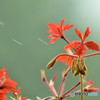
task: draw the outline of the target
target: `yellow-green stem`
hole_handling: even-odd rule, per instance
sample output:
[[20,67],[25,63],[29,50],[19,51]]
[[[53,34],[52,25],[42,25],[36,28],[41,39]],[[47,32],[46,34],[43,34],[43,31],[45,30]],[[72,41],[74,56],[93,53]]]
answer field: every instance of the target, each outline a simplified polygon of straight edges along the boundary
[[[80,78],[81,88],[81,93],[83,93],[83,83],[82,74],[80,74]],[[83,100],[83,95],[81,95],[81,100]]]

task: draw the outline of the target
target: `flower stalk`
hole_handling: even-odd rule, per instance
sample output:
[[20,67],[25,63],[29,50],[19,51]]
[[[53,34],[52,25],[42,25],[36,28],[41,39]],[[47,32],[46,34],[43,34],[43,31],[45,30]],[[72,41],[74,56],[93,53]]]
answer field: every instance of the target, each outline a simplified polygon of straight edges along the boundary
[[83,94],[82,96],[83,92],[83,81],[82,74],[80,74],[80,78],[81,90],[81,100],[83,100]]
[[83,56],[82,58],[91,57],[91,56],[100,55],[100,52],[96,53],[94,53]]

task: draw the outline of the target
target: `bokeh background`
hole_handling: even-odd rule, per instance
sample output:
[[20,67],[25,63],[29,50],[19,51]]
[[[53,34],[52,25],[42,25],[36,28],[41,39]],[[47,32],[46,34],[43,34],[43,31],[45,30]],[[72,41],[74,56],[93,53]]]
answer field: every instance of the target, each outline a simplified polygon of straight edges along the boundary
[[[62,52],[65,53],[64,48],[67,45],[65,41],[61,40],[57,41],[53,44],[49,46],[48,43],[50,41],[47,37],[49,35],[45,32],[49,29],[48,28],[47,24],[52,22],[56,24],[58,22],[60,23],[61,20],[65,18],[66,20],[65,24],[74,24],[74,27],[64,33],[65,35],[69,40],[70,41],[79,39],[75,34],[74,28],[76,27],[77,28],[84,34],[85,31],[87,26],[90,26],[91,35],[86,39],[95,41],[99,46],[100,44],[100,0],[0,0],[0,70],[2,67],[2,65],[5,65],[9,77],[18,83],[18,86],[20,86],[22,90],[22,96],[25,96],[33,100],[36,100],[36,96],[38,96],[42,98],[52,95],[51,93],[45,85],[41,80],[40,73],[40,69],[45,69],[48,81],[52,78],[55,73],[58,72],[58,74],[57,78],[55,82],[55,86],[57,91],[61,81],[61,73],[64,69],[68,69],[61,62],[57,63],[56,63],[54,68],[50,70],[47,70],[46,67],[47,63],[54,57]],[[91,79],[95,81],[94,87],[99,87],[100,89],[100,56],[97,56],[86,59],[86,64],[88,68],[88,78],[86,79]],[[79,79],[79,77],[73,77],[71,73],[72,72],[70,72],[67,79],[65,90],[66,91],[77,83]],[[99,100],[100,98],[96,96],[92,97],[85,97],[85,100]],[[80,100],[80,97],[76,96],[75,98],[69,98],[65,100]],[[88,50],[87,54],[92,52]],[[9,98],[6,100],[10,100]]]

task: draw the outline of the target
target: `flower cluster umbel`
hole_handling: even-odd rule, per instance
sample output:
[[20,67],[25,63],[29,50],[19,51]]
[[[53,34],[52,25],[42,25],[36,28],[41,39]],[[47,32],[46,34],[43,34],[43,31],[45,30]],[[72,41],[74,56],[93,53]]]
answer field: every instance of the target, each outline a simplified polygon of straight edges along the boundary
[[[98,45],[94,42],[93,41],[89,41],[85,42],[86,39],[91,33],[89,29],[89,27],[88,26],[83,36],[80,31],[76,28],[75,27],[75,31],[76,35],[80,38],[80,41],[73,41],[69,42],[67,38],[64,35],[64,31],[66,31],[73,27],[75,25],[67,25],[63,26],[65,19],[64,18],[61,22],[61,24],[57,23],[57,24],[52,23],[48,24],[49,30],[46,32],[51,35],[48,36],[48,38],[52,40],[49,43],[49,45],[54,43],[57,39],[59,40],[60,38],[67,42],[67,46],[64,47],[64,49],[66,52],[67,53],[62,53],[53,58],[47,65],[47,69],[51,69],[54,65],[56,62],[60,62],[65,63],[65,67],[66,66],[68,65],[68,69],[63,71],[62,74],[62,81],[60,86],[59,89],[58,94],[54,86],[54,82],[56,78],[57,74],[57,72],[54,76],[52,80],[51,80],[49,84],[48,82],[45,75],[45,71],[43,70],[41,70],[41,77],[43,81],[47,86],[54,96],[52,97],[48,97],[43,100],[64,100],[66,98],[71,96],[70,93],[73,90],[78,86],[80,85],[81,87],[81,89],[74,92],[79,92],[83,93],[83,91],[88,93],[95,92],[99,90],[99,88],[94,88],[92,87],[94,83],[92,80],[88,80],[87,83],[86,87],[83,87],[83,81],[85,81],[87,74],[87,68],[85,64],[85,58],[88,57],[96,55],[100,55],[100,49]],[[77,84],[70,89],[64,93],[64,89],[66,77],[70,70],[72,71],[73,76],[75,76],[79,75],[80,77],[80,78]],[[88,55],[83,55],[87,52],[87,48],[88,49],[92,51],[97,51],[97,53],[93,53]],[[83,96],[81,96],[81,100],[83,100]],[[73,52],[72,53],[72,48],[75,51]],[[39,97],[38,100],[41,100]]]
[[17,91],[16,88],[17,84],[18,85],[15,81],[11,80],[8,76],[7,78],[7,73],[4,65],[3,64],[3,69],[0,70],[0,100],[4,100],[7,99],[6,95],[11,92],[13,93],[14,97],[15,98],[11,97],[9,97],[13,100],[29,100],[27,99],[25,98],[27,97],[20,98],[22,97],[18,95],[21,93],[21,88],[19,87]]

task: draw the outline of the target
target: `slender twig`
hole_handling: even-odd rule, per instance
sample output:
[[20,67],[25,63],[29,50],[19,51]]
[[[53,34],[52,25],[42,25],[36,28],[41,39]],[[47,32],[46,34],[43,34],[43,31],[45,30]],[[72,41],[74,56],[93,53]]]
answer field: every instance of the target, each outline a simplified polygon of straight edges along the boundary
[[54,93],[57,98],[58,95],[53,85],[52,85],[50,86],[53,92],[53,95]]
[[76,85],[63,94],[62,98],[64,96],[74,89],[79,85],[80,85],[80,80]]
[[70,43],[67,38],[63,35],[61,38],[65,40],[68,44]]
[[[69,94],[67,95],[61,98],[63,98],[63,99],[71,96],[71,94]],[[80,90],[76,91],[73,93],[80,93],[82,91]]]
[[70,70],[70,68],[68,68],[66,72],[65,72],[63,77],[62,80],[58,93],[58,98],[60,94],[60,96],[61,96],[63,92],[65,83],[66,78],[65,80],[65,78]]
[[64,77],[61,83],[58,93],[58,97],[59,97],[62,87],[64,84],[62,83],[65,83],[65,79],[66,81],[65,77]]
[[[61,97],[63,93],[64,90],[64,87],[65,87],[65,80],[62,85],[61,92],[60,92],[60,96],[59,97]],[[65,79],[66,80],[66,79]]]
[[52,92],[55,97],[57,97],[57,95],[55,91],[57,91],[55,89],[51,87],[47,81],[46,79],[44,82],[47,86]]
[[72,96],[69,94],[67,95],[63,97],[62,96],[62,100],[65,98]]
[[[63,35],[61,38],[67,42],[69,44],[70,43],[67,38]],[[75,49],[73,47],[73,50],[77,53]]]
[[82,58],[91,57],[91,56],[100,55],[100,52],[96,53],[94,53],[83,56]]
[[[66,77],[68,73],[71,69],[72,68],[68,68],[64,75],[64,77]],[[65,81],[62,86],[62,90],[61,91],[60,96],[62,96],[64,89]]]

